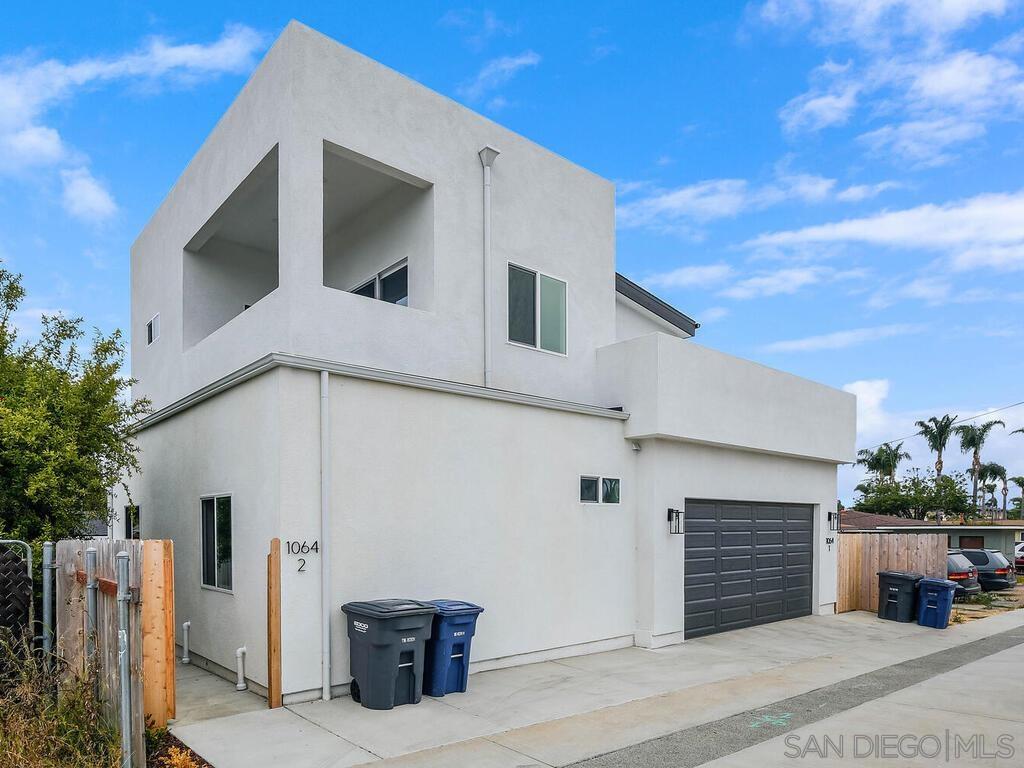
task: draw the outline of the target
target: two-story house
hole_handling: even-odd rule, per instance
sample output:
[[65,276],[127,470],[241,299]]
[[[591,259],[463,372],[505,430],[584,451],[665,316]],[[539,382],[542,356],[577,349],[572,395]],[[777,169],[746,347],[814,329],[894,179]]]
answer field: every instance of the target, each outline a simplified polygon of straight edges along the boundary
[[855,403],[846,393],[698,346],[695,322],[616,272],[613,184],[300,24],[292,23],[281,35],[142,232],[131,253],[133,394],[151,398],[154,410],[137,432],[144,472],[130,481],[144,536],[174,539],[177,617],[191,622],[192,655],[230,670],[236,647],[247,646],[251,683],[259,690],[266,682],[266,556],[271,538],[283,540],[283,687],[286,703],[344,692],[350,680],[342,603],[383,597],[460,598],[486,606],[472,651],[475,670],[626,646],[656,647],[711,632],[835,609],[835,550],[828,522],[836,503],[836,465],[853,459]]

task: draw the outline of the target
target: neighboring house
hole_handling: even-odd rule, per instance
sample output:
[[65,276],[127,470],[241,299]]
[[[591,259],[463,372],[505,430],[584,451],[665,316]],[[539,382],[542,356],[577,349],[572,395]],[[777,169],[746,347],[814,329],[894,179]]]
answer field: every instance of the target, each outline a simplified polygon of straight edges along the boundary
[[856,510],[843,510],[841,514],[841,531],[846,532],[867,532],[932,533],[946,533],[949,548],[980,549],[997,549],[1013,561],[1015,543],[1024,535],[1024,521],[999,521],[968,524],[950,523],[937,524],[933,522],[860,512]]
[[[348,643],[340,606],[347,601],[386,597],[461,598],[486,606],[472,652],[476,670],[625,646],[657,647],[716,631],[835,609],[837,575],[828,514],[835,509],[837,464],[854,460],[855,398],[849,394],[696,345],[696,322],[615,272],[615,196],[613,184],[300,24],[292,23],[282,34],[147,225],[132,248],[133,394],[152,399],[154,410],[137,432],[144,472],[130,483],[147,537],[174,539],[177,621],[191,621],[192,655],[230,669],[238,646],[248,647],[248,673],[257,690],[266,683],[266,556],[272,538],[283,540],[283,686],[287,702],[348,690]],[[670,510],[682,511],[686,535],[670,534]]]

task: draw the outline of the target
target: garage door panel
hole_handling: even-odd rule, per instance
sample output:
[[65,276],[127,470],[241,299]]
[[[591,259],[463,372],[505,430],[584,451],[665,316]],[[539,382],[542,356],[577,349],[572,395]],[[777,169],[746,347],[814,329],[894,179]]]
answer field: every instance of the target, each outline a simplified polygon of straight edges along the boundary
[[811,609],[813,546],[813,508],[809,506],[762,503],[747,503],[686,500],[685,579],[684,590],[685,636],[692,637],[809,614]]

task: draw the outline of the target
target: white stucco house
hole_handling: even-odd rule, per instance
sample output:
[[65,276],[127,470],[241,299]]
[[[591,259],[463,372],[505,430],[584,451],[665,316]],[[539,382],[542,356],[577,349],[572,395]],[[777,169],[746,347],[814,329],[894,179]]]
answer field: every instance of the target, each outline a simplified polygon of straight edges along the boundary
[[474,670],[627,646],[658,647],[710,632],[835,609],[835,548],[828,520],[836,505],[836,465],[854,459],[855,401],[849,394],[699,346],[695,322],[616,272],[614,184],[298,23],[281,35],[137,239],[131,253],[133,395],[150,398],[154,410],[137,431],[144,472],[129,482],[144,537],[174,539],[177,619],[191,621],[191,656],[231,670],[238,646],[248,647],[250,683],[258,690],[266,684],[266,556],[271,538],[284,541],[282,676],[286,703],[346,692],[350,679],[342,603],[384,597],[459,598],[486,606],[472,650]]

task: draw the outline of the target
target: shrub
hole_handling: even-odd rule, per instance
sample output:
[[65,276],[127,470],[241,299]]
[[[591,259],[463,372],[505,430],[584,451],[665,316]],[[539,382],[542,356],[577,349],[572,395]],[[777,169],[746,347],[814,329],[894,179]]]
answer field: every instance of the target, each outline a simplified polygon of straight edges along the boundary
[[0,766],[17,766],[21,768],[117,768],[121,762],[118,733],[103,720],[95,693],[95,671],[86,675],[72,675],[55,659],[51,670],[31,651],[28,641],[15,641],[9,637],[0,637]]

